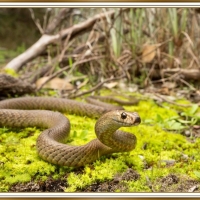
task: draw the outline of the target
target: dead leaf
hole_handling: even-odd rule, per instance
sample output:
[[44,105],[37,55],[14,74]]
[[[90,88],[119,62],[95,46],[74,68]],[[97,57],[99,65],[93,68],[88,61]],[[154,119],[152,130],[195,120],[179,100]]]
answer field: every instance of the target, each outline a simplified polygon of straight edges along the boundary
[[167,87],[161,87],[160,90],[159,88],[157,92],[163,95],[169,95],[170,93],[169,88]]
[[[46,83],[43,87],[44,88],[48,89],[63,90],[70,90],[74,89],[74,86],[67,81],[63,79],[59,78],[58,79],[57,77],[53,79]],[[49,77],[43,77],[39,79],[38,79],[36,83],[37,88],[40,88],[41,84],[42,86],[43,84]]]
[[109,83],[106,83],[103,85],[109,89],[111,89],[115,87],[118,83],[119,82],[113,82]]
[[141,58],[142,62],[147,63],[151,62],[154,58],[156,54],[156,51],[157,45],[144,45],[142,49],[142,53]]
[[200,126],[198,125],[194,125],[193,128],[196,129],[200,129]]
[[189,189],[188,192],[193,192],[197,189],[198,189],[199,186],[197,185],[195,185]]
[[165,81],[167,82],[163,83],[162,87],[168,87],[170,89],[174,89],[177,85],[175,82],[171,82]]

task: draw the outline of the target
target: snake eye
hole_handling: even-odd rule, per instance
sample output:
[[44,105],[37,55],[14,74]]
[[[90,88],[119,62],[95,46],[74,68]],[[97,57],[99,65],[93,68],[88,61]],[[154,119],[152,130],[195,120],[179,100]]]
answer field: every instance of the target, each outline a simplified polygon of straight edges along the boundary
[[121,117],[122,119],[126,119],[127,118],[127,114],[124,112],[122,112]]

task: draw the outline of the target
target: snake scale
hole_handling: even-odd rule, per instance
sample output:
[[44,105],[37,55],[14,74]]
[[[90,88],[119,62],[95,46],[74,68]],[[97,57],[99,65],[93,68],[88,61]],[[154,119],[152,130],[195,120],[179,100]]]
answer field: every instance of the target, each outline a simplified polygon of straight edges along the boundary
[[[121,127],[125,127],[137,125],[140,123],[140,116],[135,112],[128,112],[124,110],[116,110],[112,108],[98,106],[67,99],[48,97],[23,97],[19,98],[9,99],[0,102],[0,126],[15,127],[27,127],[32,126],[46,128],[38,137],[36,146],[39,156],[50,163],[72,167],[78,167],[93,162],[101,156],[104,155],[116,152],[126,152],[135,148],[136,142],[136,137],[130,133],[118,130]],[[70,129],[70,121],[62,114],[60,112],[90,117],[95,118],[99,118],[95,125],[95,130],[97,138],[84,145],[76,146],[60,143],[69,135]]]

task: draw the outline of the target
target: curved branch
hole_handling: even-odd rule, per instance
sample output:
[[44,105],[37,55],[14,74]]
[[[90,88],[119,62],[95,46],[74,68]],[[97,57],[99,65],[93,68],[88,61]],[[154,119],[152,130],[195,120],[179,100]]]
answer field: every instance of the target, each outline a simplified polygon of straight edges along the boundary
[[[104,13],[98,14],[91,18],[81,23],[73,25],[72,27],[68,28],[63,30],[59,33],[55,35],[50,35],[44,34],[39,40],[23,53],[12,60],[5,66],[5,68],[14,69],[12,70],[18,71],[22,68],[21,67],[29,61],[32,60],[39,55],[45,50],[48,45],[65,38],[70,34],[71,35],[70,38],[71,39],[78,34],[80,34],[91,29],[97,20],[103,19],[108,15],[112,15],[116,12],[114,10]],[[122,10],[125,11],[130,9],[128,8],[126,8]]]

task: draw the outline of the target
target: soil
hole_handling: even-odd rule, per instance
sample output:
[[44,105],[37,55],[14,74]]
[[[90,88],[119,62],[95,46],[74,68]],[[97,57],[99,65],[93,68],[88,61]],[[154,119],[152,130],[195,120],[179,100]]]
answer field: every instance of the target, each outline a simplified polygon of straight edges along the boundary
[[37,182],[33,181],[26,183],[18,183],[14,185],[10,188],[9,192],[64,192],[64,190],[67,186],[67,184],[66,180],[63,180],[59,179],[55,180],[51,178],[50,178],[45,181],[41,181]]
[[[200,183],[196,180],[189,179],[188,177],[184,176],[178,176],[174,174],[169,174],[169,175],[158,179],[152,183],[147,182],[147,184],[152,191],[153,192],[200,192]],[[122,181],[139,180],[140,178],[140,174],[136,171],[132,170],[134,169],[128,168],[127,171],[121,174],[117,174],[111,181],[107,181],[102,183],[95,183],[81,190],[77,190],[76,192],[114,192],[118,191],[123,192],[129,192],[126,183]],[[65,176],[64,178],[55,180],[51,178],[47,179],[46,181],[42,181],[36,182],[32,181],[27,183],[19,183],[14,185],[10,188],[9,192],[64,192],[65,188],[67,188],[68,187],[66,179],[67,179]],[[156,190],[155,189],[155,188],[160,188]]]
[[171,174],[167,176],[157,180],[155,184],[160,186],[160,188],[159,192],[200,192],[200,182],[196,180],[192,180],[185,176],[181,177],[178,177],[178,176],[174,174]]

